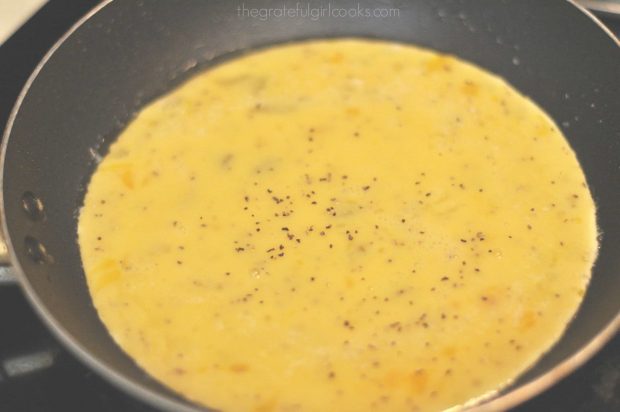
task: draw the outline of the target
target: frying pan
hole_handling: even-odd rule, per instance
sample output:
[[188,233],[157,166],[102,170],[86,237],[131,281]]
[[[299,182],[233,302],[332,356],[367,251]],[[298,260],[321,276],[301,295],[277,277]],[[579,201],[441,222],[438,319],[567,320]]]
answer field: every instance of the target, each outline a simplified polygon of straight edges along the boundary
[[[5,240],[0,250],[4,264],[0,278],[18,282],[40,315],[59,339],[87,365],[124,390],[158,408],[177,411],[202,410],[154,381],[114,344],[93,308],[85,281],[76,238],[77,213],[97,160],[140,107],[201,69],[244,50],[300,39],[357,36],[413,43],[462,57],[498,74],[542,106],[560,125],[580,160],[597,205],[600,232],[600,252],[584,302],[562,339],[528,372],[491,399],[475,408],[479,410],[505,410],[539,393],[583,363],[610,339],[620,326],[620,105],[620,51],[617,41],[590,14],[567,0],[398,1],[359,1],[359,7],[398,9],[398,17],[320,18],[289,17],[264,19],[238,16],[238,7],[256,8],[287,7],[296,9],[297,0],[238,2],[214,0],[140,1],[105,1],[85,16],[50,50],[28,80],[12,112],[2,141],[1,188],[2,223]],[[310,7],[329,6],[313,2]]]

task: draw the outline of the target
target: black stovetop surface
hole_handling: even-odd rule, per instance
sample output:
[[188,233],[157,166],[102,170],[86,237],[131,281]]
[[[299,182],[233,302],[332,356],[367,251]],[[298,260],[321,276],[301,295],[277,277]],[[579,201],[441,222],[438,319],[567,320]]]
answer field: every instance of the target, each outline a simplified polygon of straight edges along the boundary
[[[153,409],[130,397],[102,379],[80,363],[57,342],[34,313],[17,286],[2,286],[0,290],[0,412],[80,411],[133,412],[153,411]],[[0,47],[0,130],[4,126],[18,93],[36,64],[47,50],[75,21],[95,4],[97,0],[51,0],[16,33]],[[516,409],[517,412],[535,411],[620,412],[620,334],[583,367],[548,391]],[[616,34],[620,34],[620,20],[605,19],[605,23],[609,25]]]

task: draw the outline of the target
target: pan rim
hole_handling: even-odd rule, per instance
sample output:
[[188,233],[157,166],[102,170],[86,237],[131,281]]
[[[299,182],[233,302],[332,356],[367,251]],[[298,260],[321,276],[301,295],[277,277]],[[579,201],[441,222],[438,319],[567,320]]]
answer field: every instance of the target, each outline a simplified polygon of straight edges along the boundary
[[[50,312],[34,290],[19,261],[9,234],[4,205],[4,169],[6,154],[13,126],[22,104],[32,85],[45,65],[70,36],[95,15],[115,0],[104,0],[83,16],[62,35],[46,53],[26,81],[11,111],[3,133],[0,149],[0,217],[1,229],[4,234],[10,261],[9,265],[26,297],[37,313],[56,338],[84,364],[123,392],[142,400],[157,408],[185,412],[196,412],[210,410],[197,404],[190,404],[145,387],[113,369],[81,345],[74,336],[65,329]],[[605,345],[620,329],[620,312],[587,343],[553,368],[531,381],[502,394],[493,395],[482,399],[470,406],[456,407],[456,410],[471,412],[483,412],[509,409],[535,397],[578,369]],[[592,13],[574,0],[564,0],[569,4],[575,7],[599,27],[620,47],[620,40]]]

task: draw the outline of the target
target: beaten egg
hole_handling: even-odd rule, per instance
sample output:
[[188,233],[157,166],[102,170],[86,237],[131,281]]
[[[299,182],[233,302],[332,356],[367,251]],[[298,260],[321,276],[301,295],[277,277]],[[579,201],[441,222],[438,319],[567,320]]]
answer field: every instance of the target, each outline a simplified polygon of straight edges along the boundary
[[596,252],[595,207],[578,160],[559,129],[544,111],[500,78],[458,58],[408,45],[357,39],[342,39],[287,44],[248,54],[212,67],[145,107],[120,135],[92,176],[79,217],[78,234],[83,265],[94,305],[113,338],[148,374],[192,401],[221,411],[436,411],[468,405],[506,386],[529,367],[558,340],[582,300]]

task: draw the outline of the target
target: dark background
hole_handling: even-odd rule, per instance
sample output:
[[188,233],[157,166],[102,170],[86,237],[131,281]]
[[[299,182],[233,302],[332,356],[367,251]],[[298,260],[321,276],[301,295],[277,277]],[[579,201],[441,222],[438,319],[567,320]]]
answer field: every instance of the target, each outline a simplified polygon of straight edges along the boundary
[[[100,378],[76,360],[57,343],[33,312],[17,286],[0,287],[0,412],[43,411],[129,411],[152,411],[152,409],[134,400]],[[78,19],[99,1],[93,0],[51,0],[29,20],[24,26],[0,47],[0,129],[3,129],[11,109],[25,81],[43,55],[60,36]],[[620,412],[620,336],[616,336],[605,348],[583,367],[545,393],[514,410],[518,412],[535,411]],[[17,375],[12,374],[10,364],[16,358],[41,353],[48,363],[28,373]],[[618,35],[620,31],[620,21],[605,17],[604,22]]]

